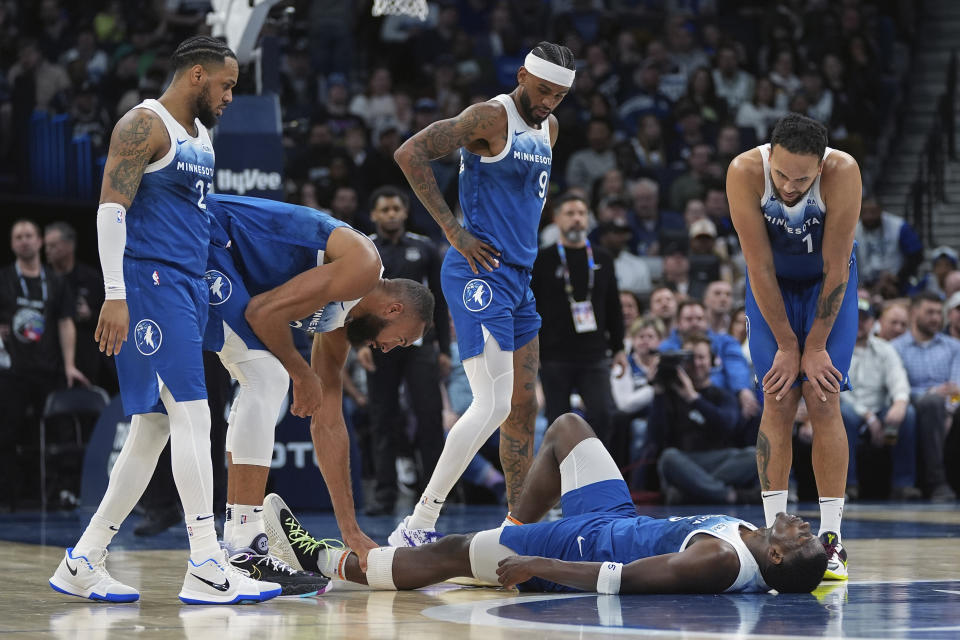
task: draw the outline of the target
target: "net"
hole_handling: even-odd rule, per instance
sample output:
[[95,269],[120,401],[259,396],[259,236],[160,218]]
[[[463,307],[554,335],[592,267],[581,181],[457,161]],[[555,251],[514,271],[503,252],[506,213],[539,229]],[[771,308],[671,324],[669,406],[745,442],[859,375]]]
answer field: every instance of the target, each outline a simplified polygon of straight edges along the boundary
[[372,12],[372,16],[391,15],[407,15],[419,18],[421,21],[425,21],[428,15],[428,9],[426,0],[374,0]]

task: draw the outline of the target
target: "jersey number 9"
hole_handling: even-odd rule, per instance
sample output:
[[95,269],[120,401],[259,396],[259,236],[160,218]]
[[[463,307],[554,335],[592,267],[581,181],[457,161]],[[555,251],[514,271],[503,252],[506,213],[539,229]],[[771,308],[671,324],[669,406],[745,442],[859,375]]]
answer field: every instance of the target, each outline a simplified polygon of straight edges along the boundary
[[538,197],[544,198],[547,190],[548,184],[548,172],[544,170],[540,173],[538,178],[538,182],[540,189],[538,193]]

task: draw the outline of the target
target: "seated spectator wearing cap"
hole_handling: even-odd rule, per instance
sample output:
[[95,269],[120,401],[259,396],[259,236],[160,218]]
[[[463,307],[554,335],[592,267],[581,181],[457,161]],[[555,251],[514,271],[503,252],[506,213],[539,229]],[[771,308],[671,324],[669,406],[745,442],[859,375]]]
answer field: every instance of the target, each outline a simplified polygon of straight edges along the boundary
[[905,292],[910,279],[915,277],[918,268],[923,259],[923,245],[915,232],[903,218],[884,210],[876,196],[867,196],[862,202],[860,219],[856,227],[857,259],[861,279],[868,287],[884,274],[890,274],[895,277],[898,294]]
[[909,326],[909,309],[907,304],[899,300],[893,300],[885,303],[877,323],[876,335],[880,338],[890,342],[904,334],[907,330]]
[[690,226],[689,233],[690,286],[689,295],[694,298],[702,299],[706,293],[707,287],[711,282],[720,280],[730,283],[733,278],[733,271],[728,260],[721,256],[722,246],[718,251],[717,229],[713,222],[705,218],[695,222]]
[[914,287],[914,291],[927,291],[938,295],[943,299],[947,275],[958,268],[960,261],[957,251],[948,246],[939,246],[932,251],[930,256],[931,268],[929,272],[925,274],[916,287]]
[[960,290],[950,295],[944,307],[945,317],[945,325],[943,333],[955,339],[960,339]]
[[596,231],[597,243],[613,256],[618,289],[638,295],[646,295],[652,291],[652,283],[650,271],[646,261],[630,252],[627,247],[632,235],[632,229],[623,219],[615,218],[599,224]]
[[905,367],[911,387],[911,398],[917,414],[918,445],[920,452],[921,469],[918,475],[928,497],[935,502],[953,502],[957,496],[947,483],[945,473],[944,448],[946,423],[948,416],[947,403],[955,405],[960,396],[960,342],[942,333],[943,315],[943,304],[938,295],[930,292],[921,292],[913,297],[911,304],[911,328],[892,342]]
[[920,498],[922,494],[915,488],[916,476],[916,413],[910,402],[910,383],[897,351],[887,342],[873,335],[874,311],[868,300],[860,298],[858,302],[859,318],[857,337],[849,371],[851,390],[841,395],[841,414],[847,434],[849,450],[849,462],[847,478],[847,496],[853,500],[862,495],[887,495],[888,489],[870,490],[859,483],[857,467],[857,450],[864,447],[887,448],[892,458],[892,498],[899,500]]

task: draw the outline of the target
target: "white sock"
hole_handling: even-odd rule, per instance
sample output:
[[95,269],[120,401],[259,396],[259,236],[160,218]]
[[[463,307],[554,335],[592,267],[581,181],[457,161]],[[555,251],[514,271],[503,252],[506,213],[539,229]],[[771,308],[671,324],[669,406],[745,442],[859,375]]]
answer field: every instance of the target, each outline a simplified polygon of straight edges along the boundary
[[779,490],[777,491],[764,491],[761,493],[762,497],[766,524],[766,527],[771,527],[774,523],[776,519],[776,515],[781,512],[785,512],[788,498],[788,490]]
[[324,552],[319,554],[318,558],[317,567],[322,574],[328,577],[342,580],[346,580],[344,573],[344,567],[347,557],[353,552],[348,547],[344,549]]
[[205,514],[186,514],[185,518],[190,548],[190,557],[197,565],[212,557],[219,557],[221,550],[216,534],[213,515],[212,511]]
[[485,342],[483,354],[463,361],[463,367],[473,393],[473,401],[448,433],[443,450],[421,500],[416,507],[408,525],[409,529],[426,529],[435,527],[443,502],[483,443],[495,432],[510,413],[513,384],[513,353],[501,350],[496,340],[484,328]]
[[[235,505],[231,535],[228,539],[225,532],[225,541],[231,549],[238,549],[251,547],[254,539],[260,534],[265,534],[264,522],[262,515],[263,505],[242,505]],[[254,549],[259,553],[259,549]]]
[[233,520],[235,512],[236,506],[235,504],[227,503],[225,506],[225,517],[223,535],[223,541],[229,545],[229,541],[232,537],[234,526]]
[[820,528],[818,534],[818,536],[826,532],[835,532],[840,540],[840,530],[844,501],[843,497],[836,498],[820,497],[819,503],[821,514]]
[[95,513],[90,522],[84,531],[80,539],[76,544],[74,550],[74,556],[80,555],[88,556],[92,551],[106,548],[109,544],[119,528],[119,524],[108,521],[97,513]]

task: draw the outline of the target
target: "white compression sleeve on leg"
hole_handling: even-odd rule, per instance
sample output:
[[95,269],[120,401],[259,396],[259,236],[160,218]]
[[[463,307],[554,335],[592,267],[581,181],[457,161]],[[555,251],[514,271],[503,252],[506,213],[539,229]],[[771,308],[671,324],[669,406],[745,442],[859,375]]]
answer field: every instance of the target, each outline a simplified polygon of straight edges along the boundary
[[372,589],[381,590],[397,590],[392,575],[393,556],[397,550],[397,547],[379,547],[369,551],[367,559],[367,569],[366,576],[368,584]]
[[126,295],[123,271],[123,258],[126,240],[126,210],[122,205],[115,203],[104,203],[99,206],[97,213],[97,228],[99,255],[104,279],[105,295],[106,300],[125,299]]
[[[476,357],[467,359],[463,364],[473,395],[472,403],[448,433],[443,450],[424,493],[431,500],[443,501],[449,493],[483,443],[495,432],[510,413],[513,385],[513,352],[501,350],[495,338],[490,336],[486,341],[483,353]],[[418,503],[408,528],[428,528],[433,527],[439,514],[425,514]]]
[[232,363],[225,363],[231,374],[238,380],[241,390],[231,409],[227,435],[227,449],[231,454],[233,463],[269,467],[272,461],[275,430],[280,409],[287,394],[289,383],[288,374],[278,359],[265,351],[263,357]]

